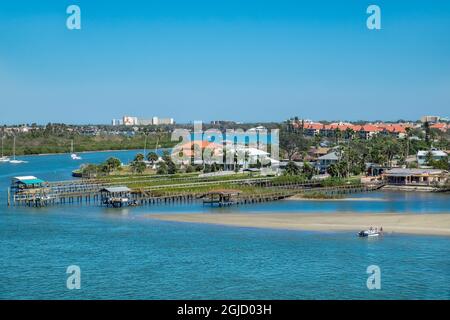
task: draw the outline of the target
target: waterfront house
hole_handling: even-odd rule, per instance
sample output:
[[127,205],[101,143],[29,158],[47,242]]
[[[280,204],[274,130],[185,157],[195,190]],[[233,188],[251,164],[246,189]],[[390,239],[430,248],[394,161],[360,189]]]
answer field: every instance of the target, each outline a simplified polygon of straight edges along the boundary
[[441,185],[445,184],[449,177],[448,171],[444,170],[436,169],[414,169],[392,168],[394,169],[387,170],[382,174],[383,180],[386,184],[390,185],[413,186],[434,186]]
[[434,149],[431,150],[419,150],[417,153],[417,162],[419,167],[423,167],[428,165],[427,162],[427,157],[428,153],[431,153],[432,159],[435,161],[439,161],[443,159],[447,159],[449,155],[445,152],[440,150]]
[[319,172],[320,173],[324,173],[330,165],[335,164],[339,161],[340,157],[341,156],[338,156],[337,152],[332,152],[318,158],[316,164],[316,168]]
[[195,164],[202,165],[205,163],[211,164],[215,162],[220,164],[223,157],[223,144],[219,143],[211,142],[204,140],[194,140],[196,141],[191,141],[178,146],[172,149],[172,158],[176,163],[178,159],[181,164]]

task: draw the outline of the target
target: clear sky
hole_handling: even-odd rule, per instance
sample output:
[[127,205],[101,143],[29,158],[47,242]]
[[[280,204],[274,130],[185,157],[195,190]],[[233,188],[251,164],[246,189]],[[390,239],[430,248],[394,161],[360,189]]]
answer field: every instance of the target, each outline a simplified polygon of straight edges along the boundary
[[[146,118],[153,116],[172,117],[179,123],[196,120],[281,121],[293,115],[313,119],[373,120],[416,119],[425,114],[449,116],[450,104],[450,0],[398,0],[381,1],[347,0],[338,1],[264,0],[117,0],[113,1],[77,0],[0,1],[0,123],[62,122],[75,123],[109,123],[110,119],[130,115]],[[81,7],[82,30],[66,29],[66,7],[75,3]],[[366,8],[371,4],[380,5],[382,30],[368,30],[366,26]]]

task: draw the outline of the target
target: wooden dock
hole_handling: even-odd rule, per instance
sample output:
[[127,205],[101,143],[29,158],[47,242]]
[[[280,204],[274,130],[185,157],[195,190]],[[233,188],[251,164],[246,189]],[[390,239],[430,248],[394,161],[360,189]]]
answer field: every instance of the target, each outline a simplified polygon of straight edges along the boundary
[[[8,205],[17,205],[38,207],[54,205],[73,204],[101,205],[105,203],[102,192],[105,188],[118,187],[119,185],[99,180],[82,180],[47,182],[38,187],[28,188],[8,188],[7,194],[8,200]],[[320,187],[320,182],[292,183],[273,183],[273,178],[252,178],[248,179],[225,180],[226,184],[241,186],[258,186],[268,189],[261,193],[253,194],[235,194],[227,201],[222,200],[209,202],[221,205],[236,205],[280,200],[300,193],[315,192],[325,193],[330,195],[372,191],[381,188],[382,184],[365,185],[361,184],[325,187]],[[179,183],[167,185],[159,185],[140,188],[131,188],[127,204],[140,205],[199,201],[203,201],[208,192],[199,192],[185,191],[189,188],[193,189],[201,187],[213,187],[224,183],[224,181],[195,181],[187,182],[182,179]],[[169,187],[175,191],[171,193],[160,191]]]

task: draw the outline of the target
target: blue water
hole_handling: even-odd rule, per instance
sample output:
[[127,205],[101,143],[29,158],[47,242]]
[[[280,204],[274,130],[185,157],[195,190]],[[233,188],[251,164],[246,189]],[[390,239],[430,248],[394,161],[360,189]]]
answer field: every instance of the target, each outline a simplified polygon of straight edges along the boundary
[[[222,214],[229,212],[256,212],[279,211],[323,212],[348,211],[374,212],[391,211],[418,214],[447,211],[450,207],[449,194],[379,192],[354,195],[354,197],[373,197],[375,201],[286,201],[221,209],[206,207],[199,204],[137,207],[117,210],[91,206],[64,206],[41,208],[5,207],[5,197],[0,195],[0,299],[203,299],[450,299],[450,238],[431,236],[389,235],[379,239],[358,239],[352,234],[341,232],[307,232],[228,227],[155,221],[144,217],[144,213],[211,212]],[[0,164],[0,191],[5,190],[12,176],[30,174],[49,180],[70,179],[70,172],[80,164],[71,160],[68,155],[26,157],[29,163],[20,165]],[[111,155],[118,156],[124,163],[132,159],[137,151],[81,154],[86,162],[101,162]],[[77,264],[81,269],[81,290],[66,289],[66,267]],[[367,290],[366,267],[373,264],[381,268],[381,290]]]

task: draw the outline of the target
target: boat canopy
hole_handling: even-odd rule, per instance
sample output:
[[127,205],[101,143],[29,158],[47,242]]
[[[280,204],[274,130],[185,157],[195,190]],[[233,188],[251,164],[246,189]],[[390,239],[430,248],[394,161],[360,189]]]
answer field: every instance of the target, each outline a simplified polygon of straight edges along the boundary
[[17,177],[14,177],[13,180],[14,182],[19,184],[30,185],[41,184],[45,182],[45,181],[34,176],[21,176]]
[[131,189],[127,187],[123,186],[119,186],[117,187],[110,187],[104,188],[100,190],[101,192],[116,193],[122,193],[131,192]]

